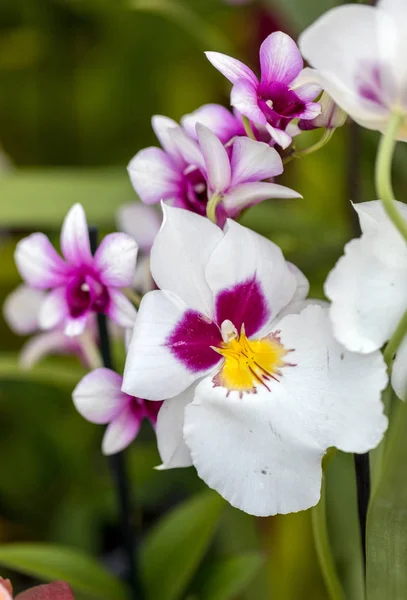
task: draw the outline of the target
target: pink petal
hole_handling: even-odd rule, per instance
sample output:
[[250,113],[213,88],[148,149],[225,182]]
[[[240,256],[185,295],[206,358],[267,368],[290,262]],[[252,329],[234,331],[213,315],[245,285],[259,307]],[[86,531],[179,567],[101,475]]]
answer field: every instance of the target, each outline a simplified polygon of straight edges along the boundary
[[19,362],[22,368],[26,369],[30,369],[47,356],[55,354],[58,355],[62,354],[79,353],[79,344],[76,349],[71,339],[66,336],[63,331],[58,329],[53,331],[38,334],[33,336],[24,344],[19,357]]
[[174,144],[170,134],[170,130],[181,127],[174,120],[164,116],[158,115],[152,116],[152,127],[162,147],[165,151],[181,169],[184,167],[184,162],[175,144]]
[[274,127],[267,123],[266,128],[272,138],[282,149],[286,149],[291,143],[292,139],[290,135],[286,132]]
[[224,145],[233,137],[237,135],[244,135],[244,129],[240,119],[239,119],[223,106],[216,104],[206,104],[201,107],[192,113],[184,116],[181,120],[181,124],[189,136],[193,138],[197,138],[196,129],[196,124],[201,123],[210,129],[220,140]]
[[69,315],[69,310],[66,298],[66,290],[64,286],[57,288],[46,295],[45,299],[43,301],[39,311],[38,321],[41,329],[51,329],[62,323]]
[[255,141],[249,138],[240,137],[235,140],[233,144],[231,164],[232,168],[232,185],[234,186],[240,183],[258,181],[279,175],[283,172],[283,168],[282,161],[277,151],[266,143]]
[[307,120],[311,120],[315,118],[321,114],[321,108],[320,104],[312,102],[307,102],[304,110],[301,114],[299,118]]
[[248,81],[254,86],[258,86],[258,80],[252,70],[239,60],[218,52],[205,52],[206,56],[213,66],[219,71],[233,84],[235,84],[242,79]]
[[223,145],[220,141],[208,128],[203,125],[198,123],[196,127],[199,142],[202,153],[204,157],[209,186],[215,192],[222,192],[229,186],[231,179],[231,170],[229,158]]
[[62,228],[61,235],[61,249],[67,261],[73,265],[78,266],[85,264],[90,264],[92,261],[92,256],[90,246],[88,227],[84,210],[81,204],[77,203],[70,210],[65,218]]
[[106,236],[101,243],[96,251],[94,261],[95,267],[99,273],[100,280],[105,286],[120,287],[126,287],[131,285],[134,277],[138,250],[138,247],[134,239],[125,233],[114,233]]
[[273,33],[266,38],[262,44],[260,50],[261,80],[261,84],[266,86],[274,82],[280,82],[288,85],[294,80],[303,68],[303,60],[299,50],[295,42],[285,33],[279,31]]
[[128,406],[113,420],[107,428],[102,443],[102,450],[103,454],[108,455],[116,454],[124,449],[137,437],[141,424],[141,420],[133,413],[131,406]]
[[88,322],[89,312],[84,313],[84,314],[77,318],[70,317],[66,319],[64,331],[66,336],[71,337],[75,337],[81,335],[85,330]]
[[128,406],[131,401],[131,397],[121,391],[122,377],[117,373],[109,369],[103,368],[99,368],[85,375],[75,388],[72,394],[73,401],[76,408],[81,415],[90,422],[100,424],[105,424],[111,421]]
[[133,203],[121,206],[117,214],[118,228],[134,238],[142,252],[147,253],[150,251],[156,235],[160,228],[162,219],[154,207],[145,205],[140,203],[132,202]]
[[177,194],[178,188],[180,181],[180,173],[176,165],[171,158],[163,150],[153,147],[149,147],[138,152],[130,162],[127,168],[132,185],[142,201],[147,204],[159,203],[162,199],[168,199]]
[[70,587],[68,584],[62,581],[58,581],[34,587],[21,593],[16,596],[15,600],[75,600],[74,596]]
[[272,183],[262,182],[257,183],[243,183],[233,189],[225,195],[223,202],[228,215],[232,218],[237,215],[245,208],[259,203],[265,200],[273,198],[301,198],[301,195],[287,187]]
[[69,268],[68,266],[57,253],[47,237],[41,233],[35,233],[19,241],[17,245],[15,253],[15,261],[18,269],[22,277],[27,284],[38,289],[45,289],[54,287],[60,285],[65,281]]
[[34,332],[39,328],[38,317],[40,308],[44,300],[46,293],[41,290],[33,289],[23,285],[19,285],[6,299],[3,306],[3,313],[5,321],[14,332],[20,335],[26,335]]
[[107,314],[115,323],[124,328],[133,328],[135,321],[137,312],[134,306],[124,294],[114,289],[109,289],[110,302]]
[[265,116],[258,106],[258,92],[257,94],[258,87],[254,85],[249,81],[245,80],[242,80],[233,86],[231,93],[231,105],[237,109],[242,114],[255,123],[266,125],[267,121]]
[[180,128],[171,130],[170,134],[174,143],[177,147],[183,158],[188,165],[193,165],[203,170],[205,169],[204,159],[196,141],[190,137]]

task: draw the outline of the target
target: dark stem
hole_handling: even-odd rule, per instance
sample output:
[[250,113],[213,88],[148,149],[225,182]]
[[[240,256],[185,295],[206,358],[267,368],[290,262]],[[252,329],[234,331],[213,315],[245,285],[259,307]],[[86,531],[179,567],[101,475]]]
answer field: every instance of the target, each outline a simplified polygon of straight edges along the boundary
[[[124,452],[121,452],[109,457],[109,463],[117,494],[117,498],[120,516],[120,522],[123,548],[125,552],[126,560],[126,572],[125,576],[130,586],[132,600],[143,600],[143,595],[142,586],[138,575],[132,523],[131,516],[132,512],[131,499]],[[97,313],[97,319],[99,338],[99,347],[103,363],[106,368],[113,369],[113,363],[109,333],[105,314]],[[92,253],[94,254],[96,250],[98,242],[98,234],[96,226],[89,226],[89,234]]]
[[363,557],[364,570],[366,571],[366,529],[367,513],[370,495],[371,486],[370,477],[370,468],[369,453],[364,454],[354,454],[354,459],[356,478],[358,509],[359,522]]

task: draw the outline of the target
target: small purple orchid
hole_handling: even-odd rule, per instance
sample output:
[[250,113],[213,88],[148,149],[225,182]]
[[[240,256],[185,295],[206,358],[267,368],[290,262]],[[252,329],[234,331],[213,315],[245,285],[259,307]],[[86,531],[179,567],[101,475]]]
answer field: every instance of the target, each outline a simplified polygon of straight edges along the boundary
[[131,396],[121,391],[122,381],[122,376],[112,370],[104,368],[99,368],[85,375],[73,392],[73,400],[76,408],[81,415],[90,422],[98,424],[108,424],[102,443],[102,450],[105,455],[110,455],[121,451],[125,448],[137,437],[143,420],[147,418],[155,429],[159,409],[162,405],[162,401],[149,401]]
[[60,257],[46,236],[41,233],[34,233],[18,243],[15,254],[16,263],[22,277],[27,285],[38,290],[50,290],[41,303],[38,316],[38,322],[41,329],[51,329],[62,327],[66,335],[73,336],[83,334],[91,313],[105,313],[117,324],[125,328],[131,328],[134,324],[136,311],[133,305],[119,289],[132,285],[137,257],[137,245],[131,237],[123,233],[116,233],[106,236],[93,257],[90,248],[88,228],[84,211],[79,203],[71,208],[64,221],[61,234],[61,247],[65,260]]
[[320,88],[311,84],[296,86],[296,80],[303,68],[303,60],[296,44],[290,37],[282,32],[275,32],[268,36],[261,45],[260,56],[261,77],[260,82],[251,69],[235,58],[216,52],[206,52],[208,60],[233,84],[231,95],[231,104],[243,115],[257,124],[266,126],[273,140],[284,149],[291,143],[291,137],[287,131],[287,127],[293,119],[299,119],[306,120],[315,118],[320,112],[320,105],[312,101],[320,94]]
[[245,136],[245,130],[242,121],[241,116],[233,113],[223,106],[216,104],[206,104],[191,113],[186,115],[181,118],[181,125],[189,136],[194,139],[197,139],[196,127],[197,123],[200,123],[208,128],[218,137],[222,144],[227,145],[235,136]]

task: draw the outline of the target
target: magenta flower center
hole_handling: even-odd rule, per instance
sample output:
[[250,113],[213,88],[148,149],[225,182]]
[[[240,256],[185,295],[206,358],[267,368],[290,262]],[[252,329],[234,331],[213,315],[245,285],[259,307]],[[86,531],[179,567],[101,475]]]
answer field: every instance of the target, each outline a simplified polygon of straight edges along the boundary
[[136,397],[131,397],[131,410],[134,417],[140,422],[144,419],[148,419],[155,428],[157,419],[158,413],[163,403],[162,401],[150,401],[146,400]]
[[206,216],[206,206],[208,198],[207,195],[207,184],[205,179],[200,170],[194,168],[193,170],[187,169],[184,174],[185,189],[184,193],[189,207],[195,212],[203,216]]
[[279,82],[275,82],[266,86],[260,86],[259,91],[258,100],[259,106],[271,124],[275,126],[285,126],[294,118],[301,116],[305,109],[305,104],[297,95],[294,91],[289,89],[285,84]]
[[108,290],[99,280],[95,274],[84,272],[76,275],[71,279],[66,288],[66,296],[70,314],[72,318],[77,318],[89,311],[101,313],[106,312],[110,301]]

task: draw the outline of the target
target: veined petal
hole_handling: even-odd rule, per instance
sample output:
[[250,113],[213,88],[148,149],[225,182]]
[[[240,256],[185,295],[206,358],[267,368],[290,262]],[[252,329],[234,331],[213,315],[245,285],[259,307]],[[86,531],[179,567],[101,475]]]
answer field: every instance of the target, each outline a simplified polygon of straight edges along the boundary
[[260,48],[261,84],[265,86],[269,85],[274,82],[280,82],[288,85],[297,77],[303,66],[303,60],[300,52],[296,44],[292,38],[283,32],[278,31],[269,35],[263,42]]
[[223,198],[223,203],[229,216],[233,218],[237,216],[245,207],[252,206],[267,199],[276,198],[303,198],[298,192],[284,186],[277,184],[265,182],[257,182],[255,183],[243,183],[231,189]]
[[52,329],[62,323],[69,315],[69,310],[66,297],[66,290],[64,286],[55,289],[46,295],[40,307],[38,318],[38,322],[41,329]]
[[258,82],[254,83],[247,80],[239,80],[233,87],[231,93],[231,105],[240,113],[255,123],[264,125],[267,123],[267,119],[261,110],[258,105]]
[[73,401],[76,408],[81,415],[90,422],[100,424],[106,424],[116,417],[128,405],[131,400],[128,395],[121,391],[122,377],[117,373],[109,369],[103,368],[98,368],[84,376],[75,388],[72,394]]
[[191,114],[184,115],[181,120],[181,124],[189,136],[193,138],[197,138],[196,129],[196,124],[201,123],[212,131],[220,140],[225,145],[231,138],[237,135],[244,135],[244,129],[240,120],[222,105],[214,104],[205,104]]
[[174,143],[169,131],[180,126],[174,120],[162,115],[156,115],[152,117],[152,127],[162,147],[167,153],[182,170],[184,162],[175,144]]
[[102,445],[102,451],[104,455],[113,455],[125,449],[138,435],[141,425],[141,421],[132,410],[130,405],[123,409],[111,422],[108,426],[104,435]]
[[192,462],[189,449],[186,445],[183,437],[184,417],[185,407],[193,400],[196,387],[196,385],[192,385],[179,395],[164,402],[159,411],[157,421],[156,432],[158,448],[162,462],[159,468],[161,470],[173,468],[192,466]]
[[86,264],[91,264],[92,260],[92,256],[90,246],[88,226],[85,213],[81,204],[78,203],[73,206],[65,217],[61,232],[61,249],[64,256],[69,263],[75,266],[80,266]]
[[110,302],[108,307],[107,314],[118,326],[125,328],[132,328],[136,319],[137,311],[131,301],[121,292],[115,289],[110,288],[109,291]]
[[38,319],[40,308],[44,300],[46,294],[43,290],[33,289],[24,285],[19,285],[6,299],[3,306],[3,313],[5,321],[14,332],[20,335],[25,335],[35,332],[39,327]]
[[114,233],[106,236],[102,241],[95,254],[94,261],[94,266],[98,270],[101,282],[107,286],[118,287],[126,287],[131,285],[134,277],[138,250],[138,247],[134,239],[125,233]]
[[204,158],[206,170],[209,186],[212,191],[219,192],[226,190],[230,183],[231,179],[231,168],[228,155],[223,145],[217,137],[206,127],[198,122],[196,129],[200,147]]
[[213,252],[206,270],[206,278],[215,298],[216,320],[220,325],[224,320],[230,320],[238,330],[244,323],[247,336],[252,336],[273,319],[291,301],[297,286],[296,279],[288,267],[280,248],[270,241],[233,221],[228,219],[224,237]]
[[400,399],[404,401],[407,400],[407,371],[406,367],[407,361],[407,338],[404,338],[397,352],[393,363],[391,377],[391,384],[395,392]]
[[205,162],[201,151],[196,140],[188,135],[179,127],[171,130],[170,134],[173,142],[182,156],[184,160],[188,165],[192,165],[204,171],[205,171]]
[[279,145],[282,149],[286,149],[290,145],[292,140],[291,136],[287,132],[272,126],[268,122],[266,127],[271,137],[277,145]]
[[153,147],[149,147],[138,152],[129,163],[127,169],[132,184],[135,190],[145,204],[154,204],[159,202],[163,199],[168,199],[178,194],[178,190],[181,180],[181,172],[170,157],[163,150]]
[[320,104],[313,102],[308,102],[305,104],[305,108],[303,112],[301,113],[300,118],[306,120],[310,120],[315,118],[321,114],[321,108]]
[[161,229],[156,238],[151,253],[151,273],[158,287],[164,290],[169,290],[181,298],[189,308],[194,309],[204,314],[208,317],[212,317],[213,309],[213,297],[205,278],[205,268],[215,247],[223,237],[222,230],[207,219],[188,211],[163,205],[164,219]]
[[205,52],[206,56],[213,66],[219,71],[233,84],[235,84],[242,79],[248,81],[254,85],[258,85],[258,80],[252,70],[239,60],[218,52]]
[[231,163],[232,171],[232,180],[231,184],[235,186],[240,183],[251,182],[256,182],[280,175],[283,171],[282,161],[277,151],[265,143],[256,141],[246,137],[239,137],[233,142]]
[[258,516],[267,516],[304,510],[316,504],[320,498],[321,476],[321,461],[324,451],[298,423],[294,411],[284,405],[278,395],[258,393],[254,395],[245,394],[240,398],[238,392],[231,392],[221,387],[214,387],[211,379],[207,378],[198,385],[193,402],[185,408],[184,438],[191,452],[192,460],[200,477],[234,506],[250,514]]
[[152,291],[144,296],[140,306],[127,356],[122,389],[129,394],[149,400],[164,400],[176,396],[182,392],[220,361],[220,356],[209,347],[222,338],[214,338],[213,324],[194,311],[190,311],[182,300],[170,292]]
[[155,207],[149,206],[141,203],[133,202],[121,206],[117,214],[117,221],[119,229],[134,238],[141,251],[145,253],[149,253],[155,238],[160,228],[161,223],[161,219],[159,214]]
[[15,253],[15,261],[18,269],[22,277],[27,284],[38,289],[45,289],[54,287],[62,284],[66,279],[67,273],[70,271],[68,266],[57,253],[47,237],[41,233],[34,233],[18,242]]

